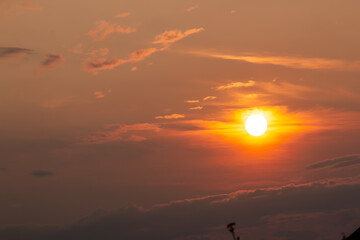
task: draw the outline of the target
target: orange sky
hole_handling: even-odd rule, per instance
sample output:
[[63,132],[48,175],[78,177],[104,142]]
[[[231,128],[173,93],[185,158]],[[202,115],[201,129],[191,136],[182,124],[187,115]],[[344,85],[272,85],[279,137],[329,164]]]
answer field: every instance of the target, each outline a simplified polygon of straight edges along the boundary
[[[151,211],[166,211],[185,200],[191,203],[197,199],[222,198],[222,194],[237,195],[242,191],[281,191],[290,185],[298,190],[309,185],[327,182],[358,187],[360,164],[360,46],[358,1],[284,1],[248,0],[240,1],[196,0],[176,1],[54,0],[0,0],[0,68],[1,108],[0,129],[0,239],[7,226],[30,225],[57,225],[70,224],[101,209],[110,212],[134,206]],[[325,209],[316,205],[310,210],[277,210],[271,213],[263,209],[256,212],[261,219],[272,218],[266,231],[270,239],[291,239],[279,234],[279,218],[300,214],[304,220],[303,227],[317,235],[306,239],[328,239],[318,231],[328,229],[324,226],[315,230],[307,223],[330,215],[339,221],[339,231],[352,231],[358,215],[346,212],[352,220],[341,222],[342,207]],[[219,223],[209,222],[204,231],[194,232],[191,227],[182,234],[167,235],[161,238],[154,229],[150,239],[206,239],[222,239]],[[252,137],[245,131],[244,124],[247,117],[254,113],[261,113],[267,118],[269,127],[264,136]],[[249,234],[262,224],[257,222],[252,225],[240,224],[238,228]],[[335,203],[341,206],[347,204],[340,199]],[[129,233],[128,237],[134,240],[139,236]],[[306,236],[293,229],[300,238]],[[354,207],[353,213],[358,213],[360,209]],[[311,190],[308,194],[322,194]]]

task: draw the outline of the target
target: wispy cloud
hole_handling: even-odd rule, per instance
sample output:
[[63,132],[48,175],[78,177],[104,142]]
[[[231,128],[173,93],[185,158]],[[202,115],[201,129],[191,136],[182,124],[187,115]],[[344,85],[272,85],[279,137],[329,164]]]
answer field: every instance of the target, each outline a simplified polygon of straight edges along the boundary
[[190,51],[189,54],[205,57],[217,58],[221,59],[242,61],[257,64],[266,64],[277,65],[285,67],[297,69],[328,70],[353,71],[360,71],[360,61],[349,61],[337,59],[317,58],[296,57],[288,56],[274,56],[242,55],[235,55],[223,54],[201,51]]
[[188,12],[190,12],[200,8],[199,5],[196,5],[192,6],[188,8],[187,9]]
[[142,123],[140,124],[125,125],[117,124],[110,124],[106,126],[104,131],[100,131],[95,134],[88,137],[83,140],[82,144],[88,145],[89,144],[102,144],[110,142],[119,141],[138,142],[143,141],[147,139],[147,135],[155,132],[159,130],[159,128],[157,125],[148,123]]
[[96,98],[100,99],[105,97],[105,94],[103,92],[99,91],[93,93]]
[[107,55],[109,51],[109,49],[107,48],[102,48],[91,50],[87,52],[83,51],[83,46],[81,43],[77,45],[72,49],[72,52],[78,54],[87,56],[96,57],[102,57]]
[[12,47],[0,47],[0,59],[5,58],[13,58],[22,57],[25,55],[29,54],[33,52],[31,49],[22,48]]
[[198,107],[192,107],[188,109],[190,110],[200,110],[204,108],[201,106],[196,106]]
[[193,28],[183,32],[180,30],[169,30],[162,33],[156,36],[154,41],[152,42],[155,44],[167,44],[176,42],[188,36],[205,30],[204,28]]
[[144,49],[140,49],[133,52],[130,55],[127,59],[123,59],[115,58],[111,59],[101,58],[88,59],[84,64],[84,69],[93,73],[96,74],[98,70],[112,69],[122,64],[127,63],[133,63],[138,62],[143,60],[147,57],[157,52],[166,50],[170,45],[170,44],[180,40],[185,37],[200,31],[205,30],[202,28],[197,29],[192,29],[188,30],[184,33],[179,30],[167,31],[161,34],[156,36],[155,39],[154,44],[163,44],[163,46],[159,47],[158,46]]
[[205,101],[209,100],[213,100],[217,98],[216,96],[206,96],[208,97],[204,97],[203,100]]
[[235,82],[224,85],[219,86],[215,89],[220,90],[222,90],[234,88],[246,87],[250,87],[255,85],[255,81],[251,80],[247,81],[249,82]]
[[41,62],[39,67],[38,67],[34,70],[34,74],[37,76],[40,76],[45,69],[52,69],[60,65],[65,61],[64,57],[60,54],[46,54],[45,57],[45,59]]
[[124,27],[119,24],[113,23],[111,23],[105,20],[100,20],[96,22],[96,28],[93,30],[91,30],[87,33],[96,41],[100,41],[105,39],[109,34],[116,33],[129,34],[137,31],[136,30],[135,28],[128,27]]
[[130,13],[128,12],[122,12],[124,13],[120,13],[114,16],[116,18],[124,18],[130,16]]
[[169,119],[167,120],[172,119],[178,119],[183,118],[186,116],[182,114],[170,114],[172,115],[157,116],[156,115],[155,119]]
[[43,9],[43,7],[42,7],[34,1],[30,0],[1,0],[0,3],[0,8],[1,6],[0,13],[0,17],[1,15],[7,17],[8,17],[16,13],[22,12],[22,10],[38,10],[38,11]]
[[45,54],[45,59],[41,62],[41,66],[47,68],[53,68],[60,64],[64,62],[64,57],[60,54],[47,54],[46,56]]
[[98,58],[87,60],[84,64],[84,66],[85,70],[94,72],[95,73],[99,70],[112,69],[122,64],[127,63],[133,63],[138,62],[143,60],[147,57],[158,51],[161,51],[162,49],[153,48],[149,48],[147,49],[140,49],[130,54],[129,58],[125,59],[119,59],[113,58],[115,59]]
[[330,167],[333,168],[338,168],[350,166],[357,164],[360,164],[360,154],[351,154],[353,155],[349,155],[337,157],[330,159],[324,161],[318,162],[307,167],[309,169],[318,169]]
[[201,101],[197,100],[187,100],[184,102],[189,103],[198,103]]

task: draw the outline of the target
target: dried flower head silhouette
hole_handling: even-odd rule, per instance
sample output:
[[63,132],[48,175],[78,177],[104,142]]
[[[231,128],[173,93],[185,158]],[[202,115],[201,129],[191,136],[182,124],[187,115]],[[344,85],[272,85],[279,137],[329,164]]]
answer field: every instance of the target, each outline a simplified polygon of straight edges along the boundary
[[240,240],[240,237],[236,237],[235,232],[234,226],[237,224],[234,222],[231,223],[230,222],[227,226],[228,230],[230,231],[232,235],[234,240]]

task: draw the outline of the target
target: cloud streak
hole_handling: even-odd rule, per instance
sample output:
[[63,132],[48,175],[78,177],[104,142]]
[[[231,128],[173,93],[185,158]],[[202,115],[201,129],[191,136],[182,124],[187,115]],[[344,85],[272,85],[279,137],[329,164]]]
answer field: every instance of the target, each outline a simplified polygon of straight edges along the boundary
[[133,63],[141,61],[148,57],[157,52],[166,50],[171,44],[184,38],[190,35],[205,30],[202,28],[194,28],[188,30],[183,33],[182,31],[178,30],[166,31],[163,33],[156,36],[153,44],[162,44],[162,47],[157,46],[144,49],[140,49],[133,52],[130,55],[127,59],[111,58],[113,59],[99,58],[95,58],[87,60],[83,65],[85,70],[97,74],[97,71],[101,70],[112,69],[122,64],[129,63]]
[[353,155],[349,155],[338,157],[337,157],[323,161],[313,164],[307,167],[307,169],[316,169],[329,168],[327,167],[334,168],[339,168],[360,164],[360,154],[351,154]]
[[157,116],[156,115],[155,119],[165,119],[169,120],[172,119],[176,119],[185,118],[185,115],[181,114],[170,114],[172,115]]
[[21,57],[25,55],[27,55],[33,52],[31,49],[22,48],[12,47],[0,47],[0,59],[5,58],[12,58]]
[[96,41],[101,41],[107,38],[108,35],[114,33],[130,34],[136,32],[135,28],[128,27],[124,27],[119,24],[111,23],[105,20],[100,20],[96,22],[96,28],[92,30],[91,30],[87,33]]
[[163,49],[152,48],[148,48],[146,49],[140,49],[130,54],[129,58],[125,59],[120,59],[112,58],[114,59],[99,58],[91,59],[84,63],[84,69],[87,71],[93,72],[95,73],[100,70],[112,69],[122,64],[129,63],[133,63],[138,62],[143,60],[147,57],[158,51],[160,51]]
[[64,62],[64,57],[60,54],[47,54],[46,56],[45,54],[45,59],[42,61],[41,66],[45,68],[53,68],[60,64]]
[[158,131],[161,129],[157,125],[148,123],[142,123],[140,124],[125,125],[117,124],[110,124],[106,126],[104,131],[100,131],[95,134],[88,137],[84,139],[82,143],[83,145],[94,144],[102,144],[110,142],[119,141],[135,142],[139,142],[143,141],[147,139],[147,135]]
[[234,88],[246,87],[250,87],[255,85],[255,81],[251,80],[247,81],[249,82],[235,82],[220,86],[219,85],[216,89],[218,90],[222,90]]
[[167,44],[176,42],[188,36],[205,30],[204,28],[193,28],[183,32],[180,30],[169,30],[162,33],[156,36],[154,42],[153,40],[153,44]]
[[287,56],[274,56],[240,55],[235,55],[223,54],[201,51],[190,51],[189,54],[198,55],[196,56],[215,58],[220,59],[240,61],[252,63],[257,64],[265,64],[276,65],[290,68],[299,69],[322,70],[352,71],[360,71],[360,61],[350,61],[338,59],[316,58],[297,57]]

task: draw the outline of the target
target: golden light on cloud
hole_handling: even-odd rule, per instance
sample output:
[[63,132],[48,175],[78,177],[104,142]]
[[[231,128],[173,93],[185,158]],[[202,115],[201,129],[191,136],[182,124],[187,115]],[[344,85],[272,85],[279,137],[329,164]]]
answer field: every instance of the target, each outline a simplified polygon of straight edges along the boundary
[[254,114],[247,118],[247,119],[245,123],[245,128],[248,133],[253,136],[260,136],[262,135],[266,132],[267,128],[267,122],[264,116],[260,114]]
[[203,133],[206,133],[209,141],[225,143],[238,146],[250,153],[265,153],[281,145],[295,142],[302,137],[312,132],[321,130],[323,129],[322,120],[311,112],[293,112],[282,106],[264,106],[260,107],[226,111],[221,118],[221,120],[215,121],[204,121],[198,122],[204,130]]

